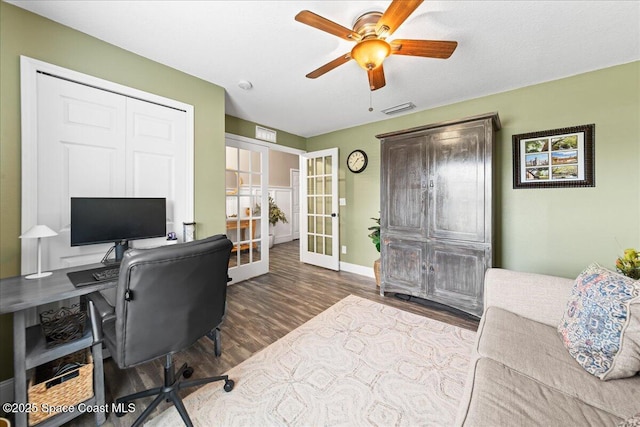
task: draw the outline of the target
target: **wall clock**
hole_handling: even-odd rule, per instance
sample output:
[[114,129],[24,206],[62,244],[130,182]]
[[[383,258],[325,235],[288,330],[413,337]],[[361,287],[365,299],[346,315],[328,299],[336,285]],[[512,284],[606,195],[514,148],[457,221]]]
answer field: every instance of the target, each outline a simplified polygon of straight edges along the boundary
[[351,152],[347,158],[347,165],[350,171],[354,173],[359,173],[363,172],[366,168],[368,163],[368,159],[367,154],[363,151],[358,149]]

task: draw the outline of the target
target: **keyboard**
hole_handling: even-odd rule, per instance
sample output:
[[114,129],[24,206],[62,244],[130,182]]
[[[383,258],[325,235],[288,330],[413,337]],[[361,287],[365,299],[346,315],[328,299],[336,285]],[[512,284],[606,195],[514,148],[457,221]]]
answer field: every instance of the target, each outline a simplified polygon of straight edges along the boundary
[[119,278],[118,277],[119,273],[119,268],[114,268],[110,269],[107,269],[95,272],[92,275],[93,278],[98,281],[102,281]]

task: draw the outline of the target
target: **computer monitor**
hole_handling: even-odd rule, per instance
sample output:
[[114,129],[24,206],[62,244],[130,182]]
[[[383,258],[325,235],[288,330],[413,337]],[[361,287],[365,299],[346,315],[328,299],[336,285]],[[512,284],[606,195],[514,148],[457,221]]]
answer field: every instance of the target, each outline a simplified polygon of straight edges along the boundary
[[107,198],[93,197],[71,197],[71,246],[77,246],[106,243],[115,243],[116,261],[120,261],[124,252],[128,247],[127,241],[166,236],[166,198],[121,198],[111,197]]

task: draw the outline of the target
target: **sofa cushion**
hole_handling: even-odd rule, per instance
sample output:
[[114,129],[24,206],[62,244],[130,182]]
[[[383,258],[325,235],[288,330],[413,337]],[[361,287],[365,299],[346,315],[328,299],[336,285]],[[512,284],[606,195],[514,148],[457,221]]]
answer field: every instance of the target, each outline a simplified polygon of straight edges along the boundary
[[482,357],[488,357],[569,396],[583,400],[589,405],[611,413],[624,419],[640,411],[640,401],[631,396],[640,396],[640,376],[603,382],[586,372],[567,352],[555,328],[533,321],[496,307],[489,307],[485,313],[477,339],[477,353]]
[[640,372],[640,282],[596,265],[592,264],[580,274],[576,280],[563,317],[558,329],[569,352],[585,370],[603,380],[622,378],[633,376]]
[[473,387],[470,402],[460,424],[466,427],[481,426],[559,426],[565,427],[578,426],[614,426],[624,420],[602,409],[591,406],[577,398],[531,378],[489,358],[481,358],[476,361]]

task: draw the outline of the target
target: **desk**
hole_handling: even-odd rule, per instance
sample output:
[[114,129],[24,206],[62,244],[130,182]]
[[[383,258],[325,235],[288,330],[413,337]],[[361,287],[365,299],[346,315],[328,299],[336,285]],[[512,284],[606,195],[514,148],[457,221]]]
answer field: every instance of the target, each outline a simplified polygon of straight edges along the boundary
[[[115,287],[117,282],[106,282],[75,288],[65,273],[102,266],[98,264],[55,270],[51,276],[39,279],[27,280],[24,275],[0,280],[0,314],[13,313],[14,384],[14,399],[16,403],[27,403],[27,370],[63,356],[85,348],[91,348],[94,365],[94,396],[83,403],[90,405],[105,405],[102,344],[94,341],[90,326],[85,329],[85,334],[79,339],[47,349],[39,325],[26,328],[26,310],[45,304],[88,294],[97,291]],[[57,414],[37,424],[38,427],[55,426],[62,424],[82,414],[78,411]],[[28,426],[26,413],[15,413],[15,420],[18,427]],[[106,419],[105,411],[95,413],[97,425],[103,424]]]
[[[227,219],[226,226],[227,230],[235,230],[240,229],[240,236],[237,236],[236,233],[231,234],[227,232],[227,234],[234,243],[232,250],[232,252],[236,252],[238,249],[242,251],[251,247],[255,249],[257,245],[255,241],[256,220],[242,219],[238,222],[238,219]],[[251,223],[251,234],[250,239],[246,238],[246,231],[250,226]],[[249,239],[250,243],[235,244],[239,241],[245,241]]]

